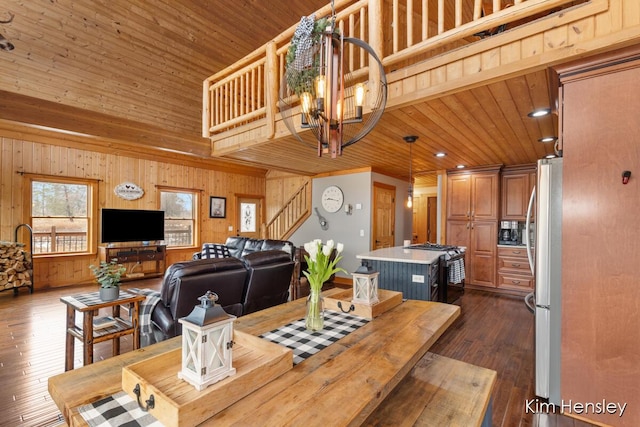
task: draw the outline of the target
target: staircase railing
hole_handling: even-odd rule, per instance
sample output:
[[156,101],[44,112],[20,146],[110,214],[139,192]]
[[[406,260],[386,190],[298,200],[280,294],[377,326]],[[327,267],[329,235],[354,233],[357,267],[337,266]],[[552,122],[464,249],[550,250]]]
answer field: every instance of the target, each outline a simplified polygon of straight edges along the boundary
[[[485,8],[482,0],[335,0],[337,26],[345,36],[362,39],[373,47],[386,69],[398,69],[423,61],[433,55],[458,48],[503,31],[510,26],[525,23],[576,3],[576,0],[513,0],[508,2],[493,0],[491,8]],[[275,136],[279,87],[285,70],[285,58],[296,24],[240,61],[206,79],[203,85],[203,136],[210,138],[216,134],[249,124],[256,126],[265,126],[264,136],[270,140]],[[352,51],[345,52],[347,72],[368,75],[372,82],[376,66],[369,69],[367,59]],[[315,13],[317,17],[329,16],[332,8],[328,5]],[[225,151],[225,141],[217,141],[216,151]]]
[[309,179],[301,186],[266,225],[267,238],[274,239],[285,240],[289,238],[294,231],[310,216],[311,210],[311,184]]

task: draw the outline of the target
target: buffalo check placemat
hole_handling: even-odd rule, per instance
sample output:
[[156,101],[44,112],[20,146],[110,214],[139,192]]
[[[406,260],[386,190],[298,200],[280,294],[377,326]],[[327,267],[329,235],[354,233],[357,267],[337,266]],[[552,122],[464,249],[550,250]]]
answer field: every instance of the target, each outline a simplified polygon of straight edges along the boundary
[[325,311],[324,316],[324,326],[323,330],[311,333],[305,330],[305,319],[298,320],[263,334],[259,336],[270,341],[287,347],[293,350],[294,360],[294,365],[299,363],[362,326],[369,322],[367,319],[339,312],[331,311]]
[[123,391],[78,408],[79,412],[90,427],[165,427],[155,417],[139,408],[138,403],[130,395]]

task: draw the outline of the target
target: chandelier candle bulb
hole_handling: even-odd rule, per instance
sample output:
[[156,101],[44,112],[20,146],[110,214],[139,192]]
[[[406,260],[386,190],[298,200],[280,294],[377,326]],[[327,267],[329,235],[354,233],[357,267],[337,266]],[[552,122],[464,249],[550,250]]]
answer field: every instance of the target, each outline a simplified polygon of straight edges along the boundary
[[317,109],[320,111],[324,111],[324,103],[325,93],[326,81],[324,76],[322,74],[316,78],[316,82],[315,89],[316,87],[317,105]]
[[359,82],[356,86],[355,94],[356,112],[356,118],[358,119],[362,119],[363,113],[363,109],[365,89],[363,84]]

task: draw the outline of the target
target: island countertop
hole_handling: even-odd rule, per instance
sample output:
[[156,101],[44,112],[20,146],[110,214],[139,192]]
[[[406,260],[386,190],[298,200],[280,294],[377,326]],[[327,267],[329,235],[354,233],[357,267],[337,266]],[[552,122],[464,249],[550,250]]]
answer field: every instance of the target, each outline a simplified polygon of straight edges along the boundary
[[446,251],[440,251],[416,249],[411,249],[401,246],[397,246],[395,247],[383,248],[361,254],[355,255],[359,259],[363,259],[394,262],[422,264],[433,264],[438,261],[439,257],[446,254]]

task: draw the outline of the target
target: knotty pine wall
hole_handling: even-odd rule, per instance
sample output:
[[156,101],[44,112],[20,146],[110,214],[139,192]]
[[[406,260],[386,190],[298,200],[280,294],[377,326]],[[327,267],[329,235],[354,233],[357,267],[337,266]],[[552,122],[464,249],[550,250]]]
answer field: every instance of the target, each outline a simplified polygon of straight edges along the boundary
[[[252,176],[166,162],[150,160],[57,145],[0,137],[0,240],[14,241],[14,227],[29,220],[23,217],[24,203],[30,203],[23,199],[25,180],[19,172],[69,177],[77,177],[99,180],[99,207],[142,209],[157,209],[159,201],[156,186],[166,186],[200,190],[200,242],[224,242],[229,234],[228,227],[234,225],[235,211],[234,194],[239,193],[265,196],[265,177],[258,174]],[[65,286],[94,280],[88,266],[97,262],[97,255],[45,257],[34,259],[34,284],[36,289]],[[112,192],[115,186],[125,181],[135,183],[146,192],[141,199],[130,201],[119,198]],[[209,196],[227,197],[227,214],[225,219],[209,219]],[[167,265],[190,258],[195,249],[173,250],[168,253]]]
[[312,178],[304,176],[278,171],[269,171],[266,175],[266,220],[267,222],[273,218],[284,204],[292,197],[303,184]]

